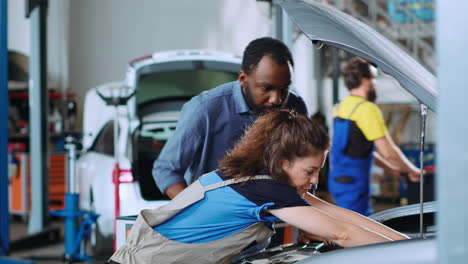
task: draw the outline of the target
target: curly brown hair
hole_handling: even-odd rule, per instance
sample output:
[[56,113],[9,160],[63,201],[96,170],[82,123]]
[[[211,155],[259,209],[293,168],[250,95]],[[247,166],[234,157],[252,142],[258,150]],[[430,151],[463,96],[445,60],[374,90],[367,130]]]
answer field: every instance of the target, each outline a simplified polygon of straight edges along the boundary
[[303,115],[297,113],[293,110],[282,109],[262,115],[251,127],[247,129],[243,137],[234,147],[219,163],[219,167],[224,170],[225,175],[236,178],[256,175],[260,173],[265,173],[270,175],[274,179],[286,183],[288,182],[288,177],[281,167],[280,162],[282,160],[292,161],[297,158],[318,154],[328,150],[330,146],[330,141],[328,136],[324,129],[314,121]]

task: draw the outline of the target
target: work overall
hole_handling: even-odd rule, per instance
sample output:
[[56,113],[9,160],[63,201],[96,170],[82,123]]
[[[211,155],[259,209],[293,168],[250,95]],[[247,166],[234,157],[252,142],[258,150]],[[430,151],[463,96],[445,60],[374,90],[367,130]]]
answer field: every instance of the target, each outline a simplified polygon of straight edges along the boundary
[[111,258],[112,261],[124,264],[157,263],[228,263],[240,255],[250,245],[259,244],[270,238],[275,233],[262,222],[257,222],[239,232],[215,241],[200,243],[183,243],[174,241],[165,237],[152,228],[166,221],[178,213],[185,208],[203,199],[206,192],[215,189],[249,180],[266,179],[271,179],[270,176],[262,175],[251,177],[246,177],[238,179],[231,179],[206,186],[202,186],[199,180],[196,181],[178,195],[168,204],[153,210],[142,210],[138,216],[136,221],[129,234],[126,244],[116,251]]
[[334,117],[333,126],[334,126],[332,144],[330,155],[331,163],[328,181],[329,190],[333,197],[337,206],[349,209],[355,211],[364,215],[368,215],[372,214],[372,210],[370,196],[370,172],[373,159],[372,150],[367,157],[359,158],[355,158],[348,156],[345,152],[348,142],[351,123],[351,117],[356,110],[364,101],[357,103],[346,120],[338,117]]

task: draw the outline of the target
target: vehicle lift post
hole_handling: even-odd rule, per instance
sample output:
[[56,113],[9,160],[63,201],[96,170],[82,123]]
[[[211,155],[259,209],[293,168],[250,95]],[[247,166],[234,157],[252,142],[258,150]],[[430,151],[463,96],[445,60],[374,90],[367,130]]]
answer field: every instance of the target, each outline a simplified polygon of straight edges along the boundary
[[[9,255],[10,251],[9,235],[10,231],[8,200],[9,200],[8,191],[7,147],[8,137],[8,129],[6,125],[2,125],[0,133],[0,263],[11,264],[32,264],[32,262],[20,261],[3,257]],[[0,80],[0,124],[7,124],[8,116],[8,63],[7,40],[7,0],[0,0]]]
[[[98,90],[96,90],[97,95],[108,105],[112,105],[115,109],[114,123],[114,157],[115,163],[112,174],[112,180],[114,184],[114,201],[115,207],[114,214],[114,233],[113,248],[115,252],[117,250],[116,231],[116,221],[120,214],[120,184],[128,181],[121,181],[121,174],[131,172],[131,170],[125,169],[120,169],[119,160],[118,141],[119,143],[119,112],[118,107],[124,105],[135,95],[136,90],[129,94],[115,94],[113,93],[109,96],[105,96]],[[128,87],[125,85],[124,90],[128,91]],[[119,90],[120,92],[123,90]]]
[[[97,221],[98,215],[91,211],[82,211],[78,209],[79,201],[79,195],[76,189],[76,184],[75,167],[77,144],[75,140],[72,136],[67,136],[65,147],[67,151],[67,192],[65,195],[65,209],[51,212],[52,215],[63,217],[65,218],[65,244],[64,261],[67,263],[72,263],[75,261],[79,261],[94,262],[94,259],[86,255],[86,245],[90,237],[92,225]],[[81,219],[81,223],[78,229],[77,228],[78,219]]]
[[[3,124],[0,133],[0,257],[3,256],[8,255],[10,250],[9,238],[10,232],[9,228],[10,222],[9,224],[8,181],[7,155],[8,133],[8,127]],[[0,0],[0,92],[0,105],[2,109],[0,111],[0,123],[7,124],[8,120],[8,68],[7,27],[8,29],[7,20],[7,0]]]

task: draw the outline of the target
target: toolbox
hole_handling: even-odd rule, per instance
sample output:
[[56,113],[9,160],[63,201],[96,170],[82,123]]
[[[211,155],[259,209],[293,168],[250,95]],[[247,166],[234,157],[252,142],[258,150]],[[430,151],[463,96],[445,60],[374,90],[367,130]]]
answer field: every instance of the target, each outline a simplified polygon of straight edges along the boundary
[[[10,166],[15,166],[16,168],[10,170],[9,181],[9,206],[10,214],[28,217],[31,207],[31,165],[29,153],[17,153],[10,157]],[[64,196],[66,189],[66,183],[67,159],[65,153],[54,153],[48,155],[48,178],[49,200],[49,210],[60,210],[64,208]]]

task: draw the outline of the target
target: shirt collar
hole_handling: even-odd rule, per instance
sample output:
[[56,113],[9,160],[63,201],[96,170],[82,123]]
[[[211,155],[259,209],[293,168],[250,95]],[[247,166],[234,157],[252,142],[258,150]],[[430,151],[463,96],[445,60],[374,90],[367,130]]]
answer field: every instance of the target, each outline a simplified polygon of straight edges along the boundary
[[250,110],[245,100],[239,80],[235,81],[237,82],[234,82],[233,92],[233,96],[236,113],[245,113],[250,112]]

